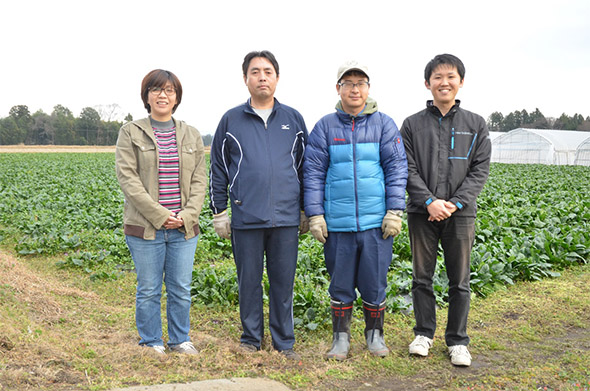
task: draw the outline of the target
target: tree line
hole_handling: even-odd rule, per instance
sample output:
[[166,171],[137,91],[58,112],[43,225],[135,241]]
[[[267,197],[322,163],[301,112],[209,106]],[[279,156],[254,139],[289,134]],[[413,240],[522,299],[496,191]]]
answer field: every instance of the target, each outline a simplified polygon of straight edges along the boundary
[[[70,109],[58,104],[53,109],[52,113],[48,114],[40,110],[31,114],[27,105],[18,105],[11,108],[7,117],[0,119],[0,144],[5,145],[25,144],[30,145],[115,145],[119,129],[123,123],[110,118],[112,113],[102,108],[102,117],[97,109],[90,107],[83,108],[78,118],[74,116]],[[124,121],[133,120],[129,114]]]
[[[50,115],[40,110],[31,114],[27,105],[16,105],[11,108],[8,116],[0,119],[0,145],[15,145],[19,144],[34,145],[115,145],[117,138],[118,132],[123,123],[134,120],[130,113],[121,121],[113,120],[119,107],[115,104],[95,108],[87,107],[82,110],[79,116],[75,117],[69,109],[59,104],[54,107]],[[551,129],[590,131],[590,116],[585,118],[580,114],[568,115],[564,113],[558,118],[545,117],[537,107],[533,112],[529,113],[525,110],[512,112],[505,116],[499,112],[492,113],[487,120],[487,124],[490,131],[506,132],[518,128]],[[211,145],[212,135],[203,135],[204,145]]]
[[[16,145],[20,144],[31,145],[115,145],[120,127],[126,122],[133,120],[132,114],[127,114],[122,122],[113,118],[122,118],[119,106],[115,104],[103,106],[83,108],[79,116],[75,117],[69,109],[59,104],[54,107],[52,113],[48,114],[40,110],[32,114],[26,105],[16,105],[11,108],[7,117],[0,119],[0,145]],[[204,135],[203,140],[206,146],[211,145],[213,135]]]
[[590,131],[590,116],[584,117],[577,113],[572,116],[563,113],[559,118],[545,117],[537,107],[533,112],[529,113],[525,110],[512,112],[505,116],[500,112],[494,112],[487,118],[487,126],[490,131],[507,132],[519,128],[542,129],[572,130],[583,131]]

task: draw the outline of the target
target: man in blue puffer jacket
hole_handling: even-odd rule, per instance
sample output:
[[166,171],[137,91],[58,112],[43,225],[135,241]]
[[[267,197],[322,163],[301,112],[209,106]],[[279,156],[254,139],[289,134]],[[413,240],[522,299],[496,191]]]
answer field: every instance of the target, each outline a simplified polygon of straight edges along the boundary
[[369,98],[369,79],[367,67],[350,60],[339,68],[336,87],[341,99],[336,106],[336,112],[328,115],[319,120],[310,135],[304,161],[304,197],[305,213],[309,217],[310,231],[316,239],[323,243],[326,266],[331,278],[330,288],[333,329],[333,344],[326,357],[330,359],[343,360],[348,356],[350,345],[350,323],[357,287],[361,295],[366,324],[365,333],[368,350],[378,356],[386,356],[389,351],[384,342],[383,327],[388,269],[392,259],[392,241],[401,229],[401,218],[405,205],[405,191],[407,179],[407,160],[401,136],[394,121],[388,116],[378,111],[376,102]]

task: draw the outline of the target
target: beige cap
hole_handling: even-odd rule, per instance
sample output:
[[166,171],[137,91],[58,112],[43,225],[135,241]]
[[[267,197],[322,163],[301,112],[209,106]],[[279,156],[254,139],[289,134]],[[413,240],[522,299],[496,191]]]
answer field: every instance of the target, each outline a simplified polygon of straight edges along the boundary
[[362,64],[361,64],[354,60],[349,60],[344,63],[339,67],[337,77],[337,82],[341,81],[340,80],[346,72],[348,72],[352,70],[357,70],[363,73],[369,78],[368,69],[368,67]]

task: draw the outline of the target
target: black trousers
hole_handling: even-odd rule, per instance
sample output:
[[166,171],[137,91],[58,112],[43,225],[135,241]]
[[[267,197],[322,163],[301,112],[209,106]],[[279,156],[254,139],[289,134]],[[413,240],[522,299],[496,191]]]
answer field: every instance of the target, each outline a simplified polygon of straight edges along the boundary
[[439,222],[428,222],[428,214],[408,213],[408,224],[413,264],[412,298],[416,323],[414,330],[415,335],[422,335],[430,338],[434,337],[436,326],[436,303],[433,288],[433,278],[437,261],[437,255],[440,241],[443,250],[444,260],[449,281],[449,304],[447,325],[445,333],[445,339],[447,346],[460,345],[469,345],[469,339],[466,329],[471,296],[470,285],[470,256],[474,240],[475,228],[475,217],[458,217],[454,216]]
[[293,291],[298,249],[298,226],[262,229],[232,230],[232,247],[238,276],[240,315],[243,331],[240,341],[260,348],[264,333],[263,298],[262,280],[264,263],[266,257],[266,267],[269,283],[269,324],[273,347],[279,351],[291,349],[295,341],[293,317]]

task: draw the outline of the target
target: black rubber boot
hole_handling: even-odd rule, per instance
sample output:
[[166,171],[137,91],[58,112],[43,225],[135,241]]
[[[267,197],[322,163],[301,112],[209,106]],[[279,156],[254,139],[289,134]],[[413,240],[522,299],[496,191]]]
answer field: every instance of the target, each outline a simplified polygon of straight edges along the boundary
[[350,348],[350,325],[353,307],[353,302],[347,303],[340,302],[332,299],[331,302],[332,322],[333,328],[333,341],[331,350],[326,355],[326,359],[334,359],[340,361],[344,360],[348,357],[348,353]]
[[383,335],[383,331],[385,308],[385,302],[378,305],[374,305],[363,301],[363,311],[366,325],[365,334],[368,349],[373,354],[380,357],[388,356],[389,350],[385,344]]

